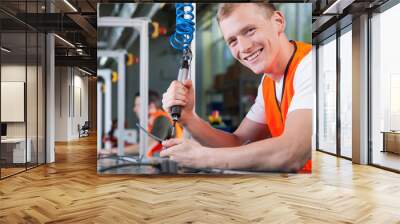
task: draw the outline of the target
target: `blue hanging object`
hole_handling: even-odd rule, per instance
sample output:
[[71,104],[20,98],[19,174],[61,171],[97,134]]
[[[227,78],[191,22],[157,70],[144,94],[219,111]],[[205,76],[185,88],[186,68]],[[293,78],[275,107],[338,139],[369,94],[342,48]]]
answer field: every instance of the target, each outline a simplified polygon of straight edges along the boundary
[[193,40],[193,34],[195,30],[194,14],[193,13],[194,8],[192,4],[190,3],[177,3],[175,4],[176,10],[176,30],[174,34],[170,37],[170,42],[171,46],[178,50],[182,51],[189,48],[192,40]]

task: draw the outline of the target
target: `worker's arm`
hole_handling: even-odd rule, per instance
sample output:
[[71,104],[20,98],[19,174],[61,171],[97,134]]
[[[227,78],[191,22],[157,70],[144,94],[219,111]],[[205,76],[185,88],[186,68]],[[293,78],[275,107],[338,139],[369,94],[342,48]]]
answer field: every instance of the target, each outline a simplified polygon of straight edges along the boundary
[[172,82],[166,93],[163,96],[163,106],[166,111],[170,111],[170,108],[174,105],[178,105],[182,106],[182,110],[180,122],[201,145],[212,147],[226,147],[239,146],[245,143],[259,140],[267,138],[269,136],[269,132],[265,124],[258,123],[246,118],[244,119],[237,130],[233,133],[224,132],[224,131],[213,128],[209,123],[201,119],[193,110],[194,104],[194,92],[191,80],[186,80],[182,83],[176,81]]
[[169,156],[182,165],[207,168],[236,169],[247,169],[263,171],[270,171],[293,172],[297,171],[303,167],[307,160],[311,159],[312,112],[312,109],[300,109],[289,113],[287,118],[284,132],[281,136],[262,140],[246,145],[238,147],[216,148],[205,147],[191,141],[185,141],[174,139],[163,142],[167,149],[161,152],[160,156]]
[[214,147],[227,147],[238,146],[270,137],[269,131],[265,124],[261,124],[253,121],[247,118],[244,118],[237,130],[233,133],[229,133],[224,131],[213,128],[209,123],[203,120],[195,114],[194,114],[190,121],[186,123],[185,127],[186,127],[194,138],[201,144],[205,146]]

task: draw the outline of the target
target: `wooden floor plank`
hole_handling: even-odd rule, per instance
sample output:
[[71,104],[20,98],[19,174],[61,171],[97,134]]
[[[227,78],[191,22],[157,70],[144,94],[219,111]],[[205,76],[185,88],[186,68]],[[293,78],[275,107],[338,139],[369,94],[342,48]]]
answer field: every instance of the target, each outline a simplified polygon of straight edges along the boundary
[[96,138],[92,136],[81,140],[56,144],[56,163],[42,166],[0,181],[0,223],[400,223],[400,175],[369,166],[356,165],[347,160],[340,159],[320,152],[313,152],[313,171],[312,175],[272,174],[257,176],[216,176],[154,177],[115,175],[98,176],[96,172]]

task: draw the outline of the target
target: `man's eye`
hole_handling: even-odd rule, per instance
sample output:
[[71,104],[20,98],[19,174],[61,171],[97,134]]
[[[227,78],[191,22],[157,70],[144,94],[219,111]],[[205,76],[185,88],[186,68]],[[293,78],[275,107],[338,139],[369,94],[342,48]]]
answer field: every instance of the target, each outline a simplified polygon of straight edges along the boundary
[[247,35],[250,35],[254,34],[254,33],[256,29],[255,28],[251,28],[247,31]]
[[229,42],[230,47],[231,46],[234,46],[235,45],[237,41],[235,40],[233,40]]

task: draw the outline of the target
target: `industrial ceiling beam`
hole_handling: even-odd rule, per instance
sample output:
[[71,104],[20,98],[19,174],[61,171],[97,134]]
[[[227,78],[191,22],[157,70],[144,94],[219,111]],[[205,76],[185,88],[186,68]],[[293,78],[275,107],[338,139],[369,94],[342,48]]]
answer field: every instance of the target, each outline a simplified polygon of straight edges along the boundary
[[94,71],[97,66],[97,57],[95,56],[55,56],[55,65],[58,66],[77,66],[94,68]]
[[86,19],[86,18],[79,14],[68,14],[67,16],[83,29],[88,36],[92,38],[96,38],[96,35],[97,31]]

